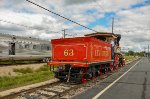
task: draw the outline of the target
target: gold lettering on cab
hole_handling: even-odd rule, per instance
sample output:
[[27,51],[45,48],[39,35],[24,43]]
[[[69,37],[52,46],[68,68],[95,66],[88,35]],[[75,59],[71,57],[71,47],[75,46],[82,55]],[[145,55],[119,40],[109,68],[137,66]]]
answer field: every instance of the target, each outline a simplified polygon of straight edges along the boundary
[[104,57],[107,57],[109,54],[109,48],[107,48],[104,50],[103,51],[101,47],[100,49],[96,49],[94,53],[94,56],[97,57],[102,57],[100,56]]

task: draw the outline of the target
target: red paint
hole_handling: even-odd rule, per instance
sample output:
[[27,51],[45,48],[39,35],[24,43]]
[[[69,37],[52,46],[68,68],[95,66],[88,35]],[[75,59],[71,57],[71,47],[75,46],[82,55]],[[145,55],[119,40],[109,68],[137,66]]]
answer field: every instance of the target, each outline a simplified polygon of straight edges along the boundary
[[115,60],[116,64],[119,64],[119,57],[117,53],[115,55]]
[[116,68],[117,72],[118,70],[119,59],[119,55],[117,54],[115,54],[115,58]]
[[114,62],[110,63],[110,69],[112,73],[113,71],[113,67],[114,67],[113,63]]
[[55,61],[51,61],[53,62],[48,62],[48,66],[49,65],[59,66],[65,64],[69,64],[76,67],[88,67],[88,64],[85,62],[65,62]]
[[107,43],[91,37],[79,37],[75,38],[71,38],[59,39],[55,39],[51,41],[52,43],[52,62],[47,63],[50,65],[56,65],[65,64],[67,63],[77,67],[87,67],[88,65],[87,63],[93,62],[97,62],[111,60],[111,44]]

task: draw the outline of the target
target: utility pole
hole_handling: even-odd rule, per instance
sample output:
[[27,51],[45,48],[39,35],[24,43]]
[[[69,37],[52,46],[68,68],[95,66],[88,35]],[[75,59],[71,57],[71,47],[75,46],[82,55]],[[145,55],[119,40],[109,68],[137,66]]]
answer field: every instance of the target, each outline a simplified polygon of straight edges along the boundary
[[112,32],[113,34],[114,22],[114,16],[112,19]]
[[149,44],[148,47],[148,57],[150,57],[149,48]]
[[146,54],[146,47],[144,47],[144,51]]
[[63,31],[63,38],[65,38],[66,34],[67,33],[65,33],[67,29],[65,29],[61,30]]
[[144,47],[144,55],[146,58],[146,47]]
[[148,46],[148,55],[149,53],[149,44]]

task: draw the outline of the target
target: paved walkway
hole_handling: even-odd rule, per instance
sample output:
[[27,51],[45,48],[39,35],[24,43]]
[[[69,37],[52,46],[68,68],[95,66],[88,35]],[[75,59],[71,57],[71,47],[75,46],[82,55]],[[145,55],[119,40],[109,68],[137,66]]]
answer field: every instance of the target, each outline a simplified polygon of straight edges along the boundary
[[[95,86],[89,90],[74,97],[74,99],[150,99],[150,60],[147,59],[149,58],[142,58],[141,60],[137,62],[137,61],[129,65],[127,70],[122,73],[124,75],[122,76],[114,76],[111,78],[106,79],[106,80],[98,85]],[[127,71],[128,69],[128,73]],[[132,69],[129,69],[130,68]]]

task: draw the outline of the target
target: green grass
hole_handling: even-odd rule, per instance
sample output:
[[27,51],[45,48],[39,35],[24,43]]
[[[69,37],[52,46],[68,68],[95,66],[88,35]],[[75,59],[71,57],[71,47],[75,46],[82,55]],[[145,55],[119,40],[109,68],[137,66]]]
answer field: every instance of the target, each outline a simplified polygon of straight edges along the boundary
[[14,67],[13,72],[23,73],[21,74],[33,73],[33,69],[28,67],[27,68],[23,68],[19,69],[15,68]]
[[32,73],[29,75],[16,76],[12,77],[13,76],[9,77],[11,76],[4,77],[0,77],[0,91],[2,91],[8,89],[17,87],[31,84],[40,82],[48,80],[54,78],[54,76],[53,72],[47,71],[43,71],[39,72],[36,72]]
[[134,56],[125,56],[126,61],[129,60],[131,60],[135,58]]
[[36,70],[36,72],[43,71],[49,71],[49,66],[45,65],[43,65],[43,66]]
[[34,70],[30,68],[24,68],[18,69],[14,69],[14,72],[18,72],[23,74],[24,75],[16,76],[8,76],[0,77],[0,91],[1,91],[13,88],[22,86],[36,83],[52,79],[53,77],[54,79],[54,73],[51,71],[49,71],[49,67],[46,65],[45,65],[40,68],[36,70]]
[[21,68],[17,69],[19,68],[15,68],[14,67],[13,72],[16,72],[24,74],[36,72],[47,71],[49,71],[49,66],[45,65],[44,65],[38,69],[34,71],[33,69],[28,67],[26,68]]

